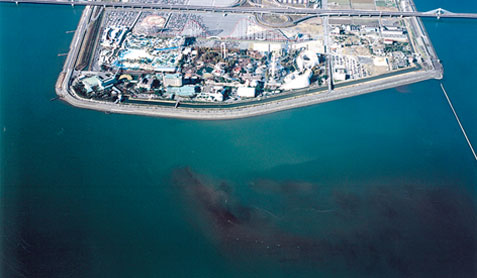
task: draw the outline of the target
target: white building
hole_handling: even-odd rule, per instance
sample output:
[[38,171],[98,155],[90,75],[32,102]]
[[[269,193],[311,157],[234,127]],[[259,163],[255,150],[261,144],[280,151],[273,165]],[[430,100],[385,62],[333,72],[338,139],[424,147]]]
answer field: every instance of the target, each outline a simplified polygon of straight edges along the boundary
[[208,96],[214,101],[223,101],[223,94],[220,92],[211,92],[213,93],[209,93]]
[[334,70],[333,77],[336,81],[345,81],[347,78],[347,72],[345,68],[343,67],[339,67]]
[[319,60],[318,56],[315,52],[308,50],[301,53],[300,54],[296,59],[296,63],[299,70],[302,71],[306,69],[310,69],[314,67],[315,66],[319,65]]
[[174,74],[165,74],[163,79],[163,83],[164,87],[178,87],[182,86],[182,74],[176,73]]
[[101,45],[104,47],[113,47],[115,48],[121,45],[125,37],[129,30],[127,27],[110,27],[105,30],[101,39]]
[[256,89],[252,87],[238,87],[237,90],[237,95],[240,97],[248,98],[252,98],[256,96]]
[[270,42],[253,42],[255,43],[251,43],[251,48],[254,50],[262,52],[266,52],[279,51],[283,48],[283,44],[282,43]]
[[384,27],[381,33],[385,43],[387,42],[385,41],[390,41],[407,42],[408,40],[407,36],[404,30],[399,28],[391,27]]
[[[309,1],[307,0],[278,0],[276,1],[280,3],[293,4],[307,4]],[[315,2],[313,1],[311,1],[311,2]]]
[[281,87],[281,89],[285,90],[300,89],[308,87],[310,84],[310,79],[312,75],[311,70],[306,70],[303,74],[299,74],[296,72],[290,74],[286,76],[284,80],[284,84]]
[[385,57],[374,57],[373,62],[375,66],[387,67],[388,65],[388,59]]
[[110,88],[116,83],[116,81],[115,77],[104,76],[100,75],[94,75],[89,77],[85,77],[80,79],[84,86],[87,92],[88,93],[92,92],[94,88],[98,88],[96,89],[102,90]]
[[87,93],[88,93],[92,92],[94,87],[96,87],[101,90],[103,90],[102,82],[101,81],[98,77],[99,76],[90,76],[92,77],[88,77],[81,80],[84,85],[85,88]]

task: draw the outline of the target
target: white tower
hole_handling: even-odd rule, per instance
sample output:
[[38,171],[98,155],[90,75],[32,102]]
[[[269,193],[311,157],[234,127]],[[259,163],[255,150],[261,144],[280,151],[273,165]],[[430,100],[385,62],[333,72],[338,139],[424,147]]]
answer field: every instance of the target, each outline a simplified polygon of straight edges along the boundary
[[220,44],[223,58],[224,60],[227,56],[227,50],[225,42],[223,42]]
[[274,77],[276,72],[276,53],[274,50],[272,53],[272,62],[271,73],[272,77]]

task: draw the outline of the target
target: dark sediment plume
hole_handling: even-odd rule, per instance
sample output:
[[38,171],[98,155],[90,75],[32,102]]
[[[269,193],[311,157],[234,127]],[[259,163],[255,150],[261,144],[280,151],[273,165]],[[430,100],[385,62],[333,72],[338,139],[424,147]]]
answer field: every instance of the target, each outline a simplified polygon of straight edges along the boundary
[[284,181],[280,182],[269,179],[259,179],[250,183],[255,190],[260,191],[273,192],[285,194],[299,194],[311,192],[313,190],[313,186],[310,182],[288,181]]
[[258,179],[248,183],[251,189],[258,194],[264,195],[271,200],[279,202],[281,207],[286,208],[290,213],[290,210],[305,209],[310,209],[318,211],[327,211],[327,207],[322,204],[318,204],[316,201],[318,197],[317,194],[318,193],[316,185],[309,182],[303,181],[290,180],[278,181],[270,179]]
[[360,201],[361,201],[358,195],[348,192],[340,191],[336,191],[333,193],[333,197],[334,201],[338,207],[339,211],[345,216],[356,216],[359,211],[360,205]]
[[[318,214],[309,221],[304,222],[297,226],[296,220],[292,230],[288,219],[273,211],[267,213],[258,205],[253,205],[235,196],[233,187],[224,182],[216,184],[186,168],[176,169],[173,175],[173,182],[183,196],[200,228],[222,251],[224,255],[251,260],[267,260],[279,263],[307,265],[313,267],[326,268],[331,266],[361,274],[379,276],[385,273],[397,277],[475,277],[475,262],[477,226],[475,205],[471,198],[456,190],[457,186],[435,187],[425,186],[417,183],[413,185],[401,185],[397,182],[385,185],[368,185],[366,189],[359,192],[336,188],[324,198],[317,199],[309,206],[320,206],[320,202],[326,202],[333,205],[333,211],[324,219]],[[255,189],[265,189],[271,194],[285,194],[317,196],[313,192],[318,187],[312,184],[297,182],[290,184],[268,180],[259,180],[252,183]],[[292,210],[304,206],[301,202],[293,204],[292,198],[284,202],[285,210]],[[300,229],[313,225],[319,233],[313,234],[302,234]],[[268,217],[269,213],[278,217]]]
[[319,242],[286,233],[276,226],[279,223],[274,223],[266,211],[259,208],[240,204],[230,192],[223,191],[224,184],[218,187],[205,183],[202,178],[187,168],[182,168],[174,171],[173,178],[174,184],[184,196],[188,205],[200,223],[199,227],[229,254],[246,255],[251,250],[258,256],[262,255],[270,256],[282,261],[299,261],[304,255],[316,259],[320,258],[317,246]]

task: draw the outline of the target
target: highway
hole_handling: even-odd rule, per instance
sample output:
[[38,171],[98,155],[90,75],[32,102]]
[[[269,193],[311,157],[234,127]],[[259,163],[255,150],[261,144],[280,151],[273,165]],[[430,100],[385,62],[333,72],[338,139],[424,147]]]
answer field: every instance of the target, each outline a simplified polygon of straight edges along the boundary
[[178,5],[151,3],[121,2],[93,1],[71,0],[0,0],[0,2],[19,4],[24,3],[46,4],[65,5],[97,6],[119,8],[154,9],[181,12],[187,11],[190,12],[206,12],[229,13],[254,14],[275,14],[298,15],[330,16],[387,17],[423,17],[446,18],[460,18],[477,19],[477,13],[453,13],[440,9],[427,12],[411,11],[387,11],[365,10],[350,10],[342,9],[338,10],[324,9],[271,7],[269,8],[245,7],[238,6],[234,7],[220,7],[206,6],[184,5]]

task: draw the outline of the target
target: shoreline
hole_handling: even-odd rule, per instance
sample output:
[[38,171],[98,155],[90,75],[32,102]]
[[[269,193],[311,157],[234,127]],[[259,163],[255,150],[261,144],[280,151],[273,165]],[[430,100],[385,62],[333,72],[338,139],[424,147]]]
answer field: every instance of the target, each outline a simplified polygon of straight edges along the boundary
[[[374,92],[406,85],[432,79],[442,79],[443,73],[442,65],[440,64],[434,49],[429,39],[421,20],[414,18],[416,26],[425,34],[426,46],[431,55],[434,69],[413,71],[405,73],[400,73],[387,77],[376,76],[376,80],[352,82],[359,84],[343,85],[330,92],[321,90],[313,91],[298,96],[292,95],[275,100],[259,101],[244,102],[233,107],[211,108],[200,108],[200,104],[197,104],[197,108],[168,106],[162,105],[131,103],[116,103],[86,99],[79,96],[70,88],[70,80],[80,51],[83,46],[84,34],[92,14],[102,7],[87,6],[84,10],[71,43],[69,52],[62,71],[59,76],[56,86],[56,94],[65,102],[75,107],[82,108],[110,113],[129,114],[158,117],[203,120],[229,120],[256,116],[313,105]],[[412,10],[416,7],[412,0],[408,0]]]
[[431,79],[436,79],[432,72],[425,72],[421,73],[412,73],[412,76],[397,81],[384,83],[378,86],[371,87],[361,84],[359,89],[352,87],[343,88],[338,91],[334,91],[331,93],[317,93],[313,95],[302,96],[269,103],[251,105],[237,108],[212,109],[206,108],[180,108],[135,104],[116,104],[83,99],[77,99],[67,93],[67,97],[61,97],[62,100],[75,107],[111,113],[129,114],[158,117],[187,119],[200,120],[227,120],[251,117],[283,111],[341,99],[379,91],[415,83]]

